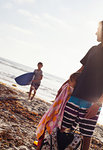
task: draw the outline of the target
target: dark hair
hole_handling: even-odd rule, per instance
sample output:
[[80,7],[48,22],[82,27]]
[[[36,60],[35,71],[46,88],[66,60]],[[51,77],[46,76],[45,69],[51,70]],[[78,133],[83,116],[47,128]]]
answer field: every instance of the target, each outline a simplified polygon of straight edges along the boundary
[[71,81],[75,80],[77,82],[78,79],[81,73],[77,72],[75,74],[74,72],[71,76],[70,74],[70,79]]
[[39,61],[38,66],[39,64],[43,66],[43,64],[44,63],[40,62]]

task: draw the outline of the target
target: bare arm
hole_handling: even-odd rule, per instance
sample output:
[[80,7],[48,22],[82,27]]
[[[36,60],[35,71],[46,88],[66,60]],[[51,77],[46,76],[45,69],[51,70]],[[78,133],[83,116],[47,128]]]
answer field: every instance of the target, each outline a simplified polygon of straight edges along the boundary
[[[83,71],[84,67],[83,65],[77,72],[81,73]],[[69,82],[69,79],[68,79],[62,86]]]
[[[69,82],[69,78],[67,81],[63,83],[63,84],[60,88],[57,93],[56,98],[58,97],[62,90],[62,88],[65,84]],[[77,72],[81,72],[80,73],[83,71],[84,67],[83,65]]]
[[103,103],[103,94],[102,94],[98,101],[98,102]]
[[94,117],[97,113],[99,109],[102,105],[103,101],[103,93],[97,102],[96,102],[88,109],[86,114],[85,117],[89,119],[90,118]]
[[[83,71],[84,67],[83,65],[77,72],[81,73]],[[68,79],[62,86],[69,82],[69,79]]]

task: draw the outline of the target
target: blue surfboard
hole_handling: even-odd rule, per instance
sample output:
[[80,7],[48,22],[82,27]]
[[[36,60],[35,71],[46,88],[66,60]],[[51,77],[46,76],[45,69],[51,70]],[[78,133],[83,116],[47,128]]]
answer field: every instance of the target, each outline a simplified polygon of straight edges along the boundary
[[28,72],[30,73],[26,73],[15,78],[15,80],[18,84],[23,86],[31,84],[32,78],[33,80],[34,72]]

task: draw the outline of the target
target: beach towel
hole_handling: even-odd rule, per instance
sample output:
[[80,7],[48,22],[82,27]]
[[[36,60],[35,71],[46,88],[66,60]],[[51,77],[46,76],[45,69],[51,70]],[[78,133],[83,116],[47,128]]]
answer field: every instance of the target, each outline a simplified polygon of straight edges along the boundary
[[55,99],[54,103],[50,106],[49,110],[45,113],[40,121],[36,131],[37,140],[38,139],[42,136],[45,131],[45,129],[47,130],[50,135],[55,127],[61,128],[62,121],[63,117],[64,111],[65,106],[69,99],[72,93],[73,89],[69,84],[68,82],[67,84],[65,84],[62,88],[62,90],[58,97]]

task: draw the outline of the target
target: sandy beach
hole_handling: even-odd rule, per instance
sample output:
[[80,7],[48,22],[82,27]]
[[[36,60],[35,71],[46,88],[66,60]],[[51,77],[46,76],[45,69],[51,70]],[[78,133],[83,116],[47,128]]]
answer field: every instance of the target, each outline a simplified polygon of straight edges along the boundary
[[[0,128],[0,150],[35,150],[35,148],[33,144],[33,141],[36,139],[35,134],[36,129],[37,125],[38,124],[40,119],[47,109],[49,108],[50,104],[36,97],[32,100],[33,101],[28,100],[28,93],[22,91],[16,88],[15,85],[11,86],[6,85],[8,84],[0,83]],[[97,125],[95,130],[94,135],[92,139],[90,150],[103,150],[103,127],[99,125]]]

